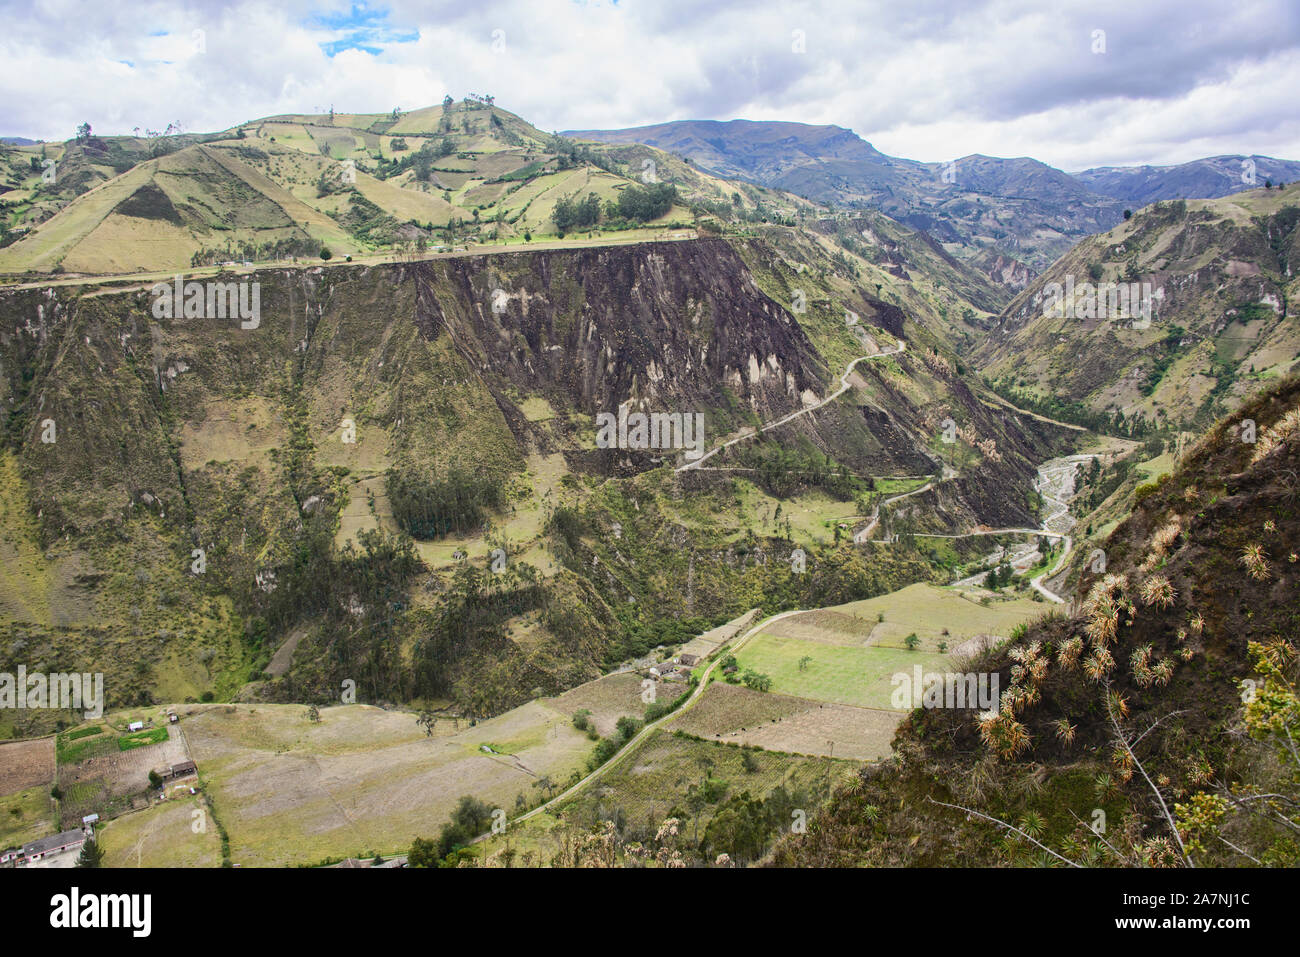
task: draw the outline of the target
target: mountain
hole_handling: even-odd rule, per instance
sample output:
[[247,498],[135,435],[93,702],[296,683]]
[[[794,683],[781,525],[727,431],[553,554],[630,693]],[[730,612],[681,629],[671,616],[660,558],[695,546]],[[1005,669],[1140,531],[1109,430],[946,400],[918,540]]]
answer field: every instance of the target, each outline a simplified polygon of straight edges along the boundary
[[[939,573],[911,543],[869,561],[824,526],[778,529],[771,511],[801,500],[848,523],[865,520],[870,476],[938,472],[938,422],[950,416],[985,447],[961,446],[973,468],[930,502],[919,522],[929,529],[1030,522],[1034,464],[1062,448],[1062,432],[984,405],[943,339],[948,308],[931,290],[930,269],[961,270],[884,217],[871,222],[880,249],[917,272],[906,280],[839,246],[832,228],[765,226],[766,235],[532,249],[404,262],[279,266],[197,273],[198,280],[258,286],[257,324],[159,314],[150,280],[34,282],[0,292],[0,357],[6,424],[0,486],[6,518],[0,582],[0,668],[23,661],[104,671],[110,706],[183,699],[327,700],[342,680],[355,680],[365,701],[444,697],[468,714],[487,715],[589,679],[696,623],[729,620],[759,599],[817,603],[872,594]],[[110,228],[119,216],[172,231],[224,195],[233,221],[274,194],[286,210],[299,207],[242,167],[235,154],[212,142],[149,162],[78,199],[61,216],[94,202]],[[779,419],[788,423],[714,456],[706,470],[675,472],[682,453],[599,447],[596,417],[624,406],[701,414],[709,448]],[[818,574],[792,581],[784,556],[802,546]],[[502,575],[490,571],[497,548],[508,561]]]
[[[135,137],[87,137],[62,143],[0,149],[0,172],[7,190],[0,199],[0,272],[99,275],[164,270],[236,260],[287,261],[328,248],[332,254],[357,256],[381,249],[525,244],[536,237],[561,238],[566,231],[555,220],[556,204],[595,197],[604,225],[578,226],[590,240],[611,232],[643,238],[692,223],[692,206],[703,204],[728,223],[791,221],[795,215],[825,215],[823,207],[765,187],[738,187],[663,152],[639,145],[593,149],[541,132],[517,116],[484,100],[470,98],[405,113],[270,116],[215,133]],[[606,214],[628,189],[634,193],[662,186],[676,191],[660,209]]]
[[245,161],[249,148],[215,145],[189,146],[159,158],[147,160],[83,193],[46,223],[16,243],[0,251],[0,271],[54,270],[97,274],[126,273],[149,270],[189,268],[204,250],[225,247],[285,248],[312,255],[325,244],[346,253],[358,250],[340,224],[303,202]]
[[1169,167],[1105,167],[1069,174],[1030,158],[999,158],[972,154],[949,162],[926,163],[884,155],[847,128],[785,122],[733,121],[681,121],[628,129],[571,131],[565,135],[605,143],[641,142],[680,155],[720,175],[748,180],[827,203],[875,208],[936,238],[959,258],[970,260],[998,282],[1003,275],[1014,289],[1029,273],[1042,271],[1083,237],[1110,229],[1120,223],[1125,206],[1136,208],[1159,200],[1216,198],[1262,185],[1267,178],[1276,183],[1300,180],[1300,162],[1261,157],[1220,156]]
[[1099,167],[1072,174],[1075,178],[1095,192],[1139,206],[1144,206],[1161,200],[1221,197],[1260,186],[1268,179],[1276,186],[1300,180],[1300,162],[1257,156],[1215,156],[1171,166]]
[[584,140],[612,143],[640,142],[684,156],[718,174],[741,178],[823,202],[880,209],[902,223],[927,231],[961,257],[993,249],[1024,262],[1038,271],[1082,236],[1118,223],[1123,208],[1116,199],[1098,194],[1064,173],[1029,158],[1003,159],[974,155],[943,163],[926,163],[884,155],[847,128],[783,122],[729,121],[685,121],[631,129],[570,131],[567,135]]
[[[1293,372],[1300,357],[1300,334],[1291,305],[1296,301],[1297,224],[1300,220],[1300,184],[1281,189],[1258,189],[1217,199],[1165,201],[1145,208],[1114,230],[1084,239],[1017,295],[991,327],[973,359],[1006,396],[1021,404],[1105,429],[1141,418],[1150,427],[1199,430],[1221,416],[1264,381]],[[1125,311],[1117,293],[1136,291]],[[1141,302],[1149,294],[1150,312],[1143,318]],[[1113,283],[1115,302],[1108,290],[1097,288]],[[1075,289],[1074,307],[1064,300]]]
[[[786,836],[770,859],[777,866],[945,866],[959,846],[964,864],[975,866],[1294,866],[1296,752],[1289,738],[1297,711],[1296,686],[1300,663],[1287,636],[1294,631],[1299,529],[1294,476],[1300,466],[1300,378],[1274,383],[1206,433],[1174,472],[1140,490],[1135,509],[1105,540],[1106,569],[1090,572],[1076,593],[1077,613],[1047,616],[953,667],[954,672],[997,675],[1002,696],[995,714],[968,706],[916,708],[899,729],[891,758],[862,767],[854,784],[839,791],[806,834]],[[1242,418],[1258,427],[1257,442],[1242,442]]]
[[730,121],[680,121],[630,129],[569,131],[564,135],[607,143],[641,143],[686,157],[720,175],[771,185],[782,182],[781,189],[801,184],[808,186],[803,194],[825,201],[834,199],[838,176],[852,176],[855,183],[876,187],[899,186],[924,164],[888,157],[848,130],[834,125],[814,126],[797,122]]

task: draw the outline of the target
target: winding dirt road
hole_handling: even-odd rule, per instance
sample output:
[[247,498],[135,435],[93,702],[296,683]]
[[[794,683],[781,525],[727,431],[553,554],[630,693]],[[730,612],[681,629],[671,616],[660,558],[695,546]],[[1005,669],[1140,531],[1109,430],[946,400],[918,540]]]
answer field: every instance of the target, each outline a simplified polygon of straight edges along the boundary
[[816,411],[845,393],[850,387],[849,379],[854,368],[859,362],[896,355],[904,352],[907,344],[901,340],[895,349],[858,357],[850,362],[840,380],[841,384],[840,388],[814,404],[762,425],[757,429],[743,433],[713,448],[697,459],[676,468],[676,473],[699,469],[702,464],[717,453],[740,442],[785,424],[799,417]]

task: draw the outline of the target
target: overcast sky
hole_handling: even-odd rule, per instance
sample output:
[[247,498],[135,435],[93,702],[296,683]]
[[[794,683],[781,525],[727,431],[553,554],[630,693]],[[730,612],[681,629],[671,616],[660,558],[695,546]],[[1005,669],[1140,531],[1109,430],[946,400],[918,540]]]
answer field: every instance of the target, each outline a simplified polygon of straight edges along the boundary
[[1300,3],[1295,0],[1124,0],[1120,2],[1058,3],[1011,0],[891,0],[885,3],[638,0],[564,3],[553,0],[480,0],[471,4],[392,2],[105,2],[0,0],[0,134],[64,140],[83,119],[103,134],[180,124],[188,131],[215,131],[258,116],[303,111],[375,112],[416,108],[473,91],[547,130],[626,127],[682,119],[777,119],[849,127],[886,153],[933,162],[967,155],[1032,156],[1070,171],[1102,165],[1179,162],[1212,154],[1261,154],[1300,160]]

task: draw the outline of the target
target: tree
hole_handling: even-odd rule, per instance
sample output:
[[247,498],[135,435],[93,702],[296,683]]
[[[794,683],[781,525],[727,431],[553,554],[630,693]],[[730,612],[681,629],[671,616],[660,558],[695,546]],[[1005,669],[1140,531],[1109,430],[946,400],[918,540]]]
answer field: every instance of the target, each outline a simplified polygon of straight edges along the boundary
[[101,868],[103,860],[103,853],[92,836],[84,842],[75,864],[76,868]]
[[920,643],[920,639],[914,631],[904,639],[904,643],[909,650],[915,651]]
[[90,122],[84,122],[76,128],[76,138],[79,143],[86,143],[92,134],[92,128]]
[[805,655],[798,660],[798,667],[799,671],[806,671],[808,665],[812,660],[811,656]]
[[332,258],[332,253],[328,247],[322,247],[319,254],[321,259],[324,261],[327,261]]
[[1125,220],[1130,220],[1133,214],[1131,209],[1124,209],[1123,216]]
[[554,789],[555,785],[551,778],[547,775],[543,775],[531,784],[540,790],[545,798],[549,799],[551,793]]
[[642,726],[639,720],[630,716],[621,716],[616,723],[616,728],[619,739],[624,742],[628,741],[638,733]]
[[702,792],[696,785],[690,784],[687,791],[687,806],[693,818],[693,840],[698,841],[698,824],[700,812],[706,807],[707,803]]
[[429,839],[417,837],[413,842],[407,856],[407,866],[415,868],[425,868],[436,867],[441,858],[437,854],[437,846],[435,842]]
[[618,213],[625,219],[644,222],[659,218],[668,212],[677,198],[676,187],[668,183],[655,183],[642,186],[629,186],[623,189],[617,200]]
[[313,704],[308,707],[307,712],[307,718],[312,723],[319,723],[321,719],[318,707]]
[[428,709],[420,711],[416,724],[425,729],[426,737],[431,737],[434,732],[438,718],[434,712]]

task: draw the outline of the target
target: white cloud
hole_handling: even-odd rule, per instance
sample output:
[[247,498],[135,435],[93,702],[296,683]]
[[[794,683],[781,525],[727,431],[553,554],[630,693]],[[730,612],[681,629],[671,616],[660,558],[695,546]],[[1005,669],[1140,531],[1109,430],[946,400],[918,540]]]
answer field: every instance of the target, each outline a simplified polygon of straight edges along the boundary
[[[1300,88],[1300,10],[1286,0],[1164,0],[1063,5],[1060,13],[1026,0],[920,0],[912,3],[811,0],[760,4],[722,2],[703,7],[693,0],[623,0],[619,3],[494,0],[472,6],[396,1],[368,8],[343,2],[166,2],[151,0],[129,7],[35,0],[9,5],[0,50],[0,133],[62,139],[85,119],[106,134],[179,122],[189,131],[215,130],[268,114],[326,110],[376,112],[434,104],[445,94],[485,93],[544,129],[623,127],[681,119],[779,119],[849,126],[887,153],[937,161],[971,153],[1030,155],[1069,170],[1104,164],[1181,161],[1209,153],[1260,153],[1300,159],[1293,91]],[[321,46],[350,42],[380,50],[377,56],[354,48],[330,57]],[[1106,53],[1092,53],[1094,29],[1106,30]],[[802,30],[807,52],[791,50],[794,30]],[[493,31],[503,31],[504,50],[493,52]]]

